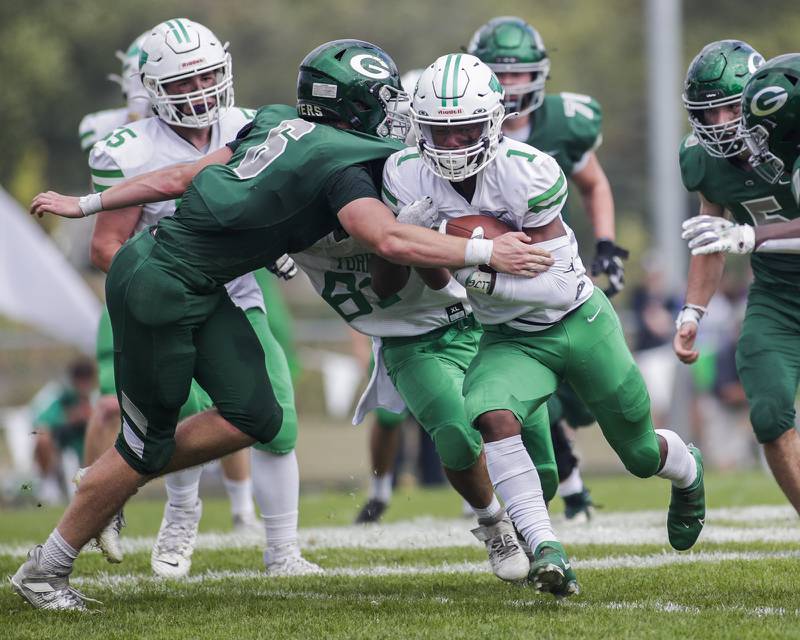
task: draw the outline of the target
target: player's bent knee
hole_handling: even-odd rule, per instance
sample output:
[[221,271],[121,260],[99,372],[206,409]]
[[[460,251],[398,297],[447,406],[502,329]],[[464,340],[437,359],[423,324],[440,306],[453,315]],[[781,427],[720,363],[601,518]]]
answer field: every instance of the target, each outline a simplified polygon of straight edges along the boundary
[[654,437],[643,438],[627,445],[624,451],[620,453],[620,457],[626,469],[635,476],[641,478],[648,478],[656,474],[660,466],[661,461],[657,439]]
[[774,441],[787,431],[794,427],[794,409],[792,403],[782,402],[778,397],[763,397],[752,400],[750,408],[750,419],[754,432],[759,443],[764,444]]
[[474,431],[465,425],[450,424],[439,428],[432,435],[434,444],[443,466],[448,469],[455,471],[461,471],[471,468],[478,460],[481,450],[481,442]]
[[221,416],[227,420],[238,429],[261,444],[271,442],[279,433],[283,420],[283,410],[277,402],[271,402],[262,398],[256,398],[246,406],[238,406],[236,411],[226,410],[222,407],[218,407]]

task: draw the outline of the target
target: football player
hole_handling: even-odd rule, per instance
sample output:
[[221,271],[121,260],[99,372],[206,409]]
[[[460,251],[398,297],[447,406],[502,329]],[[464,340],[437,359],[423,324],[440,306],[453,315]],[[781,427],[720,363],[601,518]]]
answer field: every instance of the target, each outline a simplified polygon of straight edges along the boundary
[[[202,157],[206,148],[218,149],[252,118],[253,112],[234,108],[232,66],[227,48],[204,26],[179,17],[155,26],[140,45],[141,77],[156,116],[118,129],[90,152],[89,165],[96,192],[102,191],[128,177],[165,166]],[[298,470],[294,448],[297,428],[292,386],[284,356],[267,327],[262,293],[251,273],[226,285],[234,304],[243,309],[253,325],[269,358],[274,388],[285,412],[280,437],[252,452],[257,499],[262,509],[267,535],[266,568],[270,574],[297,574],[320,570],[301,557],[297,543]],[[201,466],[166,476],[167,505],[151,558],[152,570],[159,576],[177,578],[188,575],[202,506],[198,497]],[[134,234],[175,211],[175,201],[99,214],[92,239],[92,254],[95,264],[106,272],[120,247]],[[231,455],[243,458],[225,466],[224,482],[230,496],[236,522],[254,520],[246,450]],[[119,425],[119,405],[115,403],[113,341],[108,313],[102,316],[98,338],[98,359],[102,372],[101,393],[106,407],[116,404],[116,418]],[[99,536],[97,541],[110,560],[122,560],[118,537],[121,520],[119,513]],[[181,408],[180,419],[211,407],[211,399],[197,383],[193,382],[188,401]],[[105,436],[106,445],[89,462],[93,462],[114,443]]]
[[[12,580],[16,590],[36,608],[85,609],[84,598],[69,585],[69,575],[79,550],[139,486],[153,476],[202,463],[257,442],[268,443],[278,434],[284,416],[271,391],[261,346],[244,313],[230,302],[223,283],[308,247],[340,226],[371,251],[395,263],[435,266],[491,264],[498,271],[530,276],[548,268],[553,261],[547,252],[523,242],[523,234],[507,233],[493,240],[476,241],[443,236],[431,230],[397,222],[379,198],[378,184],[385,159],[400,147],[409,127],[397,104],[406,100],[395,64],[381,48],[358,40],[339,40],[316,47],[302,62],[298,94],[337,97],[332,108],[300,102],[296,108],[282,105],[264,106],[233,142],[198,161],[137,176],[100,194],[74,198],[47,191],[33,200],[30,213],[77,217],[145,202],[183,197],[175,214],[140,232],[123,246],[110,267],[106,285],[107,302],[114,331],[116,384],[123,408],[123,429],[115,445],[90,469],[70,506],[44,545],[35,546]],[[176,430],[178,410],[188,396],[193,375],[208,392],[216,408],[188,418]],[[343,95],[329,74],[349,69]]]
[[525,231],[535,245],[550,253],[556,263],[535,278],[512,276],[468,268],[457,271],[457,279],[465,284],[474,313],[485,329],[478,351],[466,374],[463,390],[468,418],[481,432],[490,477],[512,520],[535,554],[529,580],[561,597],[577,592],[578,584],[565,552],[552,530],[535,465],[520,438],[521,426],[565,379],[597,418],[604,435],[629,471],[640,478],[656,475],[672,480],[672,497],[666,524],[671,545],[678,550],[692,547],[704,525],[705,511],[702,458],[697,448],[687,446],[674,431],[652,428],[647,389],[625,341],[618,317],[603,292],[593,286],[580,260],[574,235],[562,220],[561,209],[567,196],[566,177],[553,157],[500,133],[505,117],[503,88],[490,68],[471,54],[451,54],[438,58],[420,78],[409,110],[418,148],[403,150],[386,161],[383,187],[399,205],[431,197],[443,222],[466,215],[491,215],[513,229]]
[[[793,507],[800,514],[800,438],[795,428],[795,399],[800,378],[800,325],[798,321],[796,289],[800,283],[800,255],[800,218],[800,210],[796,196],[800,178],[798,171],[798,119],[800,115],[800,54],[787,54],[763,63],[763,58],[750,45],[734,39],[707,44],[692,62],[687,73],[684,98],[693,132],[681,144],[680,159],[684,186],[700,196],[700,215],[684,222],[684,236],[692,250],[685,305],[678,318],[673,347],[680,361],[690,364],[699,358],[693,344],[707,304],[719,285],[727,253],[750,253],[754,280],[749,291],[746,312],[736,352],[737,371],[748,401],[751,423],[775,479]],[[724,218],[725,211],[732,213],[733,221]]]
[[[613,197],[609,183],[595,152],[602,141],[601,128],[602,116],[600,105],[590,96],[574,93],[544,93],[550,68],[550,60],[541,36],[534,27],[517,17],[498,17],[479,28],[472,37],[467,51],[483,61],[494,71],[505,90],[504,106],[507,114],[518,114],[505,120],[502,129],[504,135],[542,150],[552,156],[580,192],[586,213],[591,219],[596,241],[595,257],[591,266],[592,276],[607,274],[608,284],[605,292],[610,298],[624,288],[624,260],[629,252],[615,244],[615,214]],[[560,478],[559,495],[565,500],[565,516],[570,519],[582,514],[588,520],[592,511],[591,497],[582,480],[577,460],[565,431],[565,423],[575,428],[592,424],[596,420],[567,385],[562,385],[547,403]],[[565,204],[563,215],[568,218]]]

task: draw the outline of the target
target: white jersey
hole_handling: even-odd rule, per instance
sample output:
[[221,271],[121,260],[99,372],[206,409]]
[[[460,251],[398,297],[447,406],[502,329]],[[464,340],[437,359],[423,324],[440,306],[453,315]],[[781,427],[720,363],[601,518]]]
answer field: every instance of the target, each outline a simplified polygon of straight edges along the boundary
[[[239,130],[251,120],[255,111],[233,108],[213,127],[209,147],[205,150],[199,150],[179,135],[168,125],[156,116],[132,122],[117,129],[92,149],[89,158],[89,165],[94,190],[99,193],[128,178],[176,164],[199,160],[207,153],[220,149],[227,143],[234,140]],[[264,309],[263,296],[253,274],[247,274],[228,283],[226,287],[233,302],[244,310],[255,307]],[[158,222],[161,218],[173,215],[180,201],[178,200],[145,204],[134,234]]]
[[127,107],[104,110],[88,114],[82,119],[79,125],[79,134],[81,149],[88,153],[94,144],[101,140],[113,131],[129,122],[129,112]]
[[328,304],[354,329],[366,335],[377,337],[417,336],[464,318],[471,312],[464,288],[453,279],[443,289],[436,291],[428,288],[413,269],[404,288],[394,295],[381,301],[372,289],[369,265],[371,254],[350,237],[337,241],[333,232],[303,252],[291,255],[307,275],[313,287]]
[[[496,158],[477,174],[475,193],[470,203],[456,191],[449,181],[436,175],[425,165],[416,149],[410,148],[395,153],[385,162],[383,178],[383,198],[387,205],[396,212],[403,206],[429,195],[437,205],[440,219],[449,219],[469,215],[490,215],[500,220],[514,230],[545,225],[558,218],[567,195],[567,181],[559,166],[552,157],[526,144],[504,137],[500,142]],[[576,272],[578,282],[574,303],[567,308],[550,309],[516,301],[508,301],[481,294],[470,293],[469,298],[476,317],[482,324],[491,325],[505,323],[522,331],[538,331],[546,329],[589,298],[594,288],[580,259],[574,234],[565,223],[571,246],[571,262]]]

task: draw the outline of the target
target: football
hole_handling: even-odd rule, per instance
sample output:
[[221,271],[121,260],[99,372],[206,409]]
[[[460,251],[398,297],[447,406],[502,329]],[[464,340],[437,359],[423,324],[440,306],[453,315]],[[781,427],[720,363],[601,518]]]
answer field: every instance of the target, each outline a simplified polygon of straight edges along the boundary
[[470,238],[474,229],[479,226],[483,228],[484,232],[484,238],[489,239],[493,239],[507,232],[514,230],[503,222],[493,217],[485,215],[469,215],[447,220],[446,234],[464,238]]

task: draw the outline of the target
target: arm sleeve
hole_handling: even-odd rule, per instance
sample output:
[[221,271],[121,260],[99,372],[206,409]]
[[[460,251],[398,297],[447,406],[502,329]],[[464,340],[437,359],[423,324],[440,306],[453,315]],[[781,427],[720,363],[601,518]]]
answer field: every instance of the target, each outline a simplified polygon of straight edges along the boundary
[[554,309],[567,309],[575,302],[579,281],[573,262],[574,257],[569,237],[564,236],[532,245],[549,251],[556,262],[548,270],[535,277],[528,277],[497,273],[491,297],[512,302],[517,302]]
[[377,188],[368,170],[363,165],[351,165],[331,173],[324,185],[326,197],[332,211],[338,212],[345,206],[354,200],[367,197],[381,200]]
[[111,187],[124,181],[125,175],[115,159],[109,154],[105,142],[94,146],[90,152],[88,161],[91,177],[93,191],[97,193],[102,192]]
[[232,141],[228,142],[226,146],[230,148],[232,152],[236,151],[242,142],[247,136],[253,128],[253,122],[251,121],[242,127],[237,134],[236,138]]
[[568,188],[566,177],[556,161],[547,155],[544,161],[531,166],[532,173],[527,180],[526,204],[527,211],[523,218],[522,227],[538,227],[547,224],[559,216],[567,198]]

